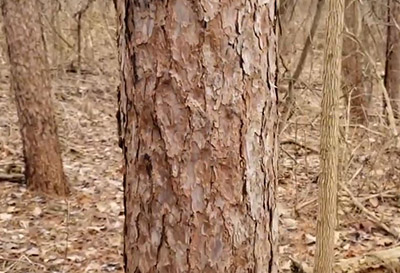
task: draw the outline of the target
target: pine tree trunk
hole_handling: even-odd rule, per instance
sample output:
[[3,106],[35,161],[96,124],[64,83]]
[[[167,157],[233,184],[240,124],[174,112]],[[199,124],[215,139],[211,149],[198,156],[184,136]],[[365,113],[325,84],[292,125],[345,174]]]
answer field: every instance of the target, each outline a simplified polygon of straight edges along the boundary
[[359,2],[352,0],[345,0],[345,25],[347,30],[352,37],[345,35],[343,43],[343,57],[342,64],[344,87],[344,92],[348,100],[350,100],[350,110],[351,120],[355,122],[363,122],[366,118],[366,111],[368,107],[368,101],[367,96],[364,92],[362,77],[363,79],[362,70],[362,56],[357,41],[353,38],[360,39],[362,28],[362,21],[361,19]]
[[344,7],[344,0],[328,0],[328,7],[327,31],[324,56],[323,79],[323,96],[322,103],[320,153],[321,173],[319,179],[319,208],[317,224],[317,236],[314,273],[331,273],[332,271],[334,256],[334,246],[335,242],[334,238],[336,223],[337,200],[338,168],[339,138],[339,117],[338,113],[339,99],[339,95],[341,84],[341,65],[342,39]]
[[174,272],[187,272],[196,273],[243,272],[276,273],[277,223],[275,199],[277,172],[277,118],[276,59],[275,1],[184,1],[145,1],[115,0],[119,24],[120,61],[122,70],[119,97],[120,142],[125,156],[125,251],[126,273]]
[[388,0],[388,25],[387,40],[386,61],[385,86],[388,92],[391,102],[394,115],[397,118],[399,118],[400,105],[400,3],[396,1],[392,0]]
[[38,9],[37,0],[4,0],[2,6],[5,34],[7,42],[11,69],[11,87],[15,94],[17,108],[22,137],[25,162],[25,175],[29,188],[48,194],[64,195],[68,193],[68,188],[63,169],[60,148],[51,97],[51,85],[47,59],[45,53]]

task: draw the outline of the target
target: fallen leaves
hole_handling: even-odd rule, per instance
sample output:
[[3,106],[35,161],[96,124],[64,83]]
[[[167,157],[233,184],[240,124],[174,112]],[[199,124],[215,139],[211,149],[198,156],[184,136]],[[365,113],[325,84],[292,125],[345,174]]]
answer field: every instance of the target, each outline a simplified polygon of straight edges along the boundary
[[0,221],[7,221],[12,219],[12,214],[6,213],[0,213]]
[[[116,121],[114,115],[116,106],[115,87],[110,88],[113,92],[101,92],[102,97],[89,95],[85,97],[78,93],[76,88],[68,89],[68,85],[73,86],[77,81],[71,77],[55,83],[57,92],[63,93],[69,100],[57,101],[60,138],[64,148],[63,159],[66,173],[73,187],[71,196],[66,200],[58,200],[36,195],[26,190],[25,186],[5,182],[0,184],[0,272],[14,273],[27,272],[123,272],[122,264],[123,228],[123,201],[121,166],[121,152],[117,144]],[[0,145],[9,147],[4,151],[0,149],[0,168],[13,162],[22,167],[21,143],[15,108],[13,108],[13,97],[2,95],[8,92],[8,88],[2,87],[0,91],[0,111],[6,115],[0,115],[0,121],[5,118],[11,129],[10,138],[0,139]],[[89,105],[97,108],[89,120],[87,113],[79,113],[87,108],[81,107],[85,100],[90,100]],[[87,78],[83,84],[88,86],[84,91],[90,93],[91,88],[99,82],[98,78]]]

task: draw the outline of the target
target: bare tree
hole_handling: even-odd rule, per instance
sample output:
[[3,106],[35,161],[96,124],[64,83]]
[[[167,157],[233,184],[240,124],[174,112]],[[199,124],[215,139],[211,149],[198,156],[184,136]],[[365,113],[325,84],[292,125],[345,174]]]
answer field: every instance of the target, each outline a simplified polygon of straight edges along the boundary
[[341,70],[342,36],[344,17],[344,0],[328,0],[328,7],[327,31],[324,56],[323,77],[323,94],[322,105],[321,128],[320,155],[321,173],[319,179],[319,209],[317,225],[317,240],[314,273],[332,273],[334,253],[334,235],[336,223],[337,200],[338,170],[339,134],[339,119],[338,115],[339,95],[341,84]]
[[345,22],[347,35],[345,35],[343,43],[343,57],[342,62],[344,90],[347,100],[350,100],[350,110],[351,120],[358,122],[363,122],[366,118],[366,112],[368,105],[366,96],[364,93],[362,67],[362,57],[358,42],[359,37],[361,37],[362,25],[362,20],[360,12],[360,6],[359,1],[349,0],[345,0]]
[[282,112],[282,118],[280,130],[284,128],[285,124],[290,117],[294,112],[294,106],[296,99],[296,94],[294,94],[294,85],[298,80],[301,74],[306,62],[307,56],[310,50],[321,16],[325,0],[317,0],[316,3],[316,8],[312,23],[310,29],[310,33],[308,34],[305,42],[299,59],[293,74],[290,78],[288,86],[287,98],[285,102],[284,109]]
[[387,45],[386,56],[385,79],[385,86],[388,92],[393,110],[394,115],[397,119],[399,117],[400,105],[400,2],[393,0],[388,0],[388,20]]
[[277,98],[276,81],[277,71],[275,15],[276,1],[240,1],[140,1],[130,4],[123,0],[115,0],[119,24],[119,46],[122,71],[119,98],[119,112],[121,144],[125,158],[125,252],[126,272],[193,272],[250,272],[265,273],[276,272],[277,224],[275,200],[277,167]]
[[68,188],[63,169],[59,142],[51,97],[51,87],[48,63],[45,52],[38,9],[38,4],[36,0],[4,0],[2,6],[5,34],[7,40],[11,71],[11,87],[15,94],[18,114],[22,137],[25,162],[25,174],[28,186],[32,189],[50,194],[64,195],[68,193]]

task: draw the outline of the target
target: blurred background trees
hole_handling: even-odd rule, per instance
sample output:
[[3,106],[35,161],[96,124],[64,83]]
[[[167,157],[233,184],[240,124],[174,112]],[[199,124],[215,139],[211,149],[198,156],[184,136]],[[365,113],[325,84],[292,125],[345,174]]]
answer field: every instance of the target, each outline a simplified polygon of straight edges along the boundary
[[[31,0],[27,1],[3,1],[2,6],[4,31],[2,52],[9,56],[11,72],[11,86],[14,91],[24,147],[25,173],[25,179],[18,174],[10,175],[3,175],[4,179],[19,181],[25,180],[31,189],[48,194],[64,195],[68,193],[67,179],[64,174],[58,137],[53,102],[55,92],[51,90],[63,78],[68,75],[80,75],[75,80],[77,93],[83,96],[87,95],[82,83],[82,74],[97,76],[103,75],[105,80],[114,77],[109,83],[115,86],[116,80],[116,65],[114,8],[112,3],[108,4],[98,1],[46,1]],[[68,99],[72,93],[62,93],[63,100]],[[91,108],[86,105],[87,111],[92,112]],[[88,101],[83,99],[80,103],[84,104]]]
[[[115,9],[112,1],[93,1],[81,16],[81,64],[79,72],[78,59],[78,19],[76,14],[85,8],[88,2],[83,0],[56,0],[52,1],[39,1],[38,6],[41,25],[35,34],[43,38],[49,66],[48,71],[52,90],[51,95],[58,132],[65,174],[68,178],[70,193],[67,198],[52,198],[37,191],[31,191],[19,183],[8,183],[9,179],[22,180],[25,169],[22,141],[14,93],[10,87],[11,77],[4,28],[5,17],[0,16],[1,29],[0,42],[0,214],[0,230],[2,237],[0,244],[0,271],[15,272],[50,272],[54,271],[75,272],[122,272],[122,249],[123,203],[121,168],[121,151],[118,146],[117,125],[115,116],[117,108],[116,89],[119,80]],[[30,24],[34,22],[33,18],[23,18]],[[34,263],[27,263],[24,257],[30,259]],[[17,1],[23,4],[29,1]],[[44,168],[52,168],[46,164]]]
[[[396,54],[398,38],[394,37],[400,33],[397,15],[398,1],[359,1],[345,0],[345,15],[342,57],[342,75],[341,86],[336,88],[340,95],[337,105],[339,113],[339,152],[338,175],[340,186],[338,196],[338,223],[336,227],[335,243],[339,248],[334,255],[341,258],[356,256],[360,247],[358,238],[351,244],[354,232],[360,232],[367,222],[379,227],[386,238],[391,237],[390,241],[397,240],[399,229],[388,223],[397,222],[396,202],[389,198],[378,198],[376,205],[371,205],[371,199],[362,197],[371,196],[372,192],[399,191],[399,171],[396,165],[400,163],[399,156],[397,107],[399,91],[389,78],[393,75],[393,81],[400,79],[400,71],[394,67],[400,59]],[[321,104],[323,95],[322,69],[324,64],[323,53],[329,45],[324,39],[327,28],[326,22],[329,12],[326,2],[322,9],[320,21],[314,33],[312,32],[320,1],[305,1],[282,1],[280,6],[279,71],[279,81],[281,124],[280,140],[281,146],[280,169],[281,183],[284,192],[281,196],[283,200],[295,208],[293,213],[283,213],[281,218],[284,237],[291,237],[281,241],[281,248],[294,249],[293,240],[300,242],[308,241],[311,245],[300,255],[304,260],[316,254],[313,246],[314,238],[308,234],[302,236],[293,236],[287,229],[295,229],[291,215],[296,215],[296,224],[305,227],[308,219],[316,214],[317,208],[316,200],[307,198],[312,191],[315,195],[317,188],[316,181],[327,180],[326,173],[321,174],[323,159],[327,160],[329,156],[318,143],[322,133]],[[305,59],[306,43],[311,37],[311,44]],[[295,73],[303,59],[301,74]],[[352,270],[357,272],[364,270],[353,265]],[[355,207],[362,212],[357,214],[351,207]],[[332,200],[334,193],[324,195]],[[335,272],[340,272],[340,266],[335,266]],[[336,169],[332,162],[328,167]],[[287,114],[287,108],[292,111]],[[358,223],[355,229],[353,223]],[[375,246],[380,244],[374,241]]]
[[53,108],[50,73],[46,52],[38,4],[36,0],[19,1],[5,0],[2,6],[4,25],[11,71],[11,87],[14,92],[19,120],[20,130],[22,138],[25,167],[25,177],[28,187],[39,192],[64,196],[69,192],[68,186],[62,163],[60,146],[57,133],[57,127]]
[[399,117],[400,105],[400,3],[395,0],[389,0],[387,6],[387,32],[386,55],[385,78],[385,86],[387,90],[392,101],[394,115],[397,119]]

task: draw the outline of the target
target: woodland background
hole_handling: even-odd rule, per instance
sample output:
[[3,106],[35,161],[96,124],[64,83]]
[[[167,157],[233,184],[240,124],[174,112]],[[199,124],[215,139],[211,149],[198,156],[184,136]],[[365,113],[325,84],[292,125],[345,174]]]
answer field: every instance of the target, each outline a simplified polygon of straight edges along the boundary
[[[123,204],[121,151],[118,145],[116,114],[118,71],[115,10],[112,1],[59,0],[54,2],[42,1],[41,13],[48,57],[51,65],[53,90],[56,106],[59,135],[63,150],[64,167],[73,189],[73,194],[65,200],[50,199],[36,196],[20,185],[13,183],[0,183],[0,272],[123,272],[122,250]],[[400,149],[387,122],[378,77],[383,77],[386,53],[386,35],[387,1],[369,1],[360,2],[358,37],[373,60],[373,65],[364,59],[362,66],[365,86],[371,90],[367,122],[354,123],[349,121],[347,106],[343,98],[341,122],[343,150],[341,180],[346,187],[342,188],[339,198],[339,225],[337,235],[337,258],[348,258],[375,250],[398,246],[397,236],[400,232]],[[315,230],[317,210],[317,181],[319,169],[319,123],[322,83],[322,71],[326,10],[324,5],[302,72],[293,89],[295,96],[289,119],[284,125],[279,137],[281,145],[279,167],[279,182],[278,193],[280,221],[280,272],[290,272],[291,257],[312,266],[315,248]],[[281,109],[281,118],[285,116],[288,99],[289,82],[297,65],[312,24],[318,1],[307,0],[282,1],[281,6],[286,8],[280,16],[279,92]],[[9,70],[4,36],[0,35],[1,49],[0,66],[0,170],[4,173],[20,173],[23,168],[22,147],[13,95],[9,89]]]

